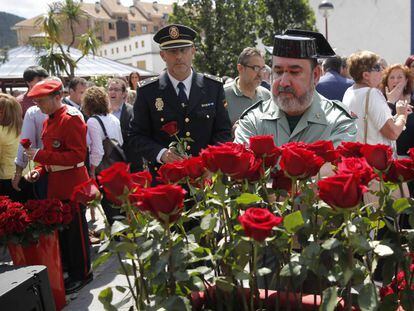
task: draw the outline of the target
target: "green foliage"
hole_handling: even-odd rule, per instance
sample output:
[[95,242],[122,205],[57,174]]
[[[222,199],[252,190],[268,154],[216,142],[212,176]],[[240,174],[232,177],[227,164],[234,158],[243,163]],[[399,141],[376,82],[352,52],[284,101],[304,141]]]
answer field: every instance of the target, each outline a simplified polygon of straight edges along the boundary
[[188,0],[181,6],[174,4],[173,14],[169,17],[169,21],[183,24],[191,27],[200,34],[196,39],[196,45],[197,51],[194,64],[197,70],[221,76],[226,75],[234,77],[238,75],[236,65],[238,56],[245,47],[256,45],[258,38],[262,38],[265,44],[271,45],[275,34],[280,33],[287,28],[292,27],[304,29],[314,29],[315,18],[307,0],[291,0],[287,1],[259,0]]

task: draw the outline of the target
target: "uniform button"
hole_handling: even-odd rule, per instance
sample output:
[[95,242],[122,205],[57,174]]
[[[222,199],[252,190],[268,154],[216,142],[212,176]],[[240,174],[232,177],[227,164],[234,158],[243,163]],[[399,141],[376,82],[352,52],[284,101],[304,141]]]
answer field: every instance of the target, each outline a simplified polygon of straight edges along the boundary
[[164,120],[164,118],[161,118],[160,121],[163,122]]
[[207,120],[209,117],[210,119],[209,115],[206,115]]
[[156,167],[154,167],[154,170],[157,171],[159,169]]
[[191,148],[191,146],[187,146],[187,148],[185,149],[190,150]]
[[190,137],[188,136],[190,136],[190,132],[186,132],[186,136]]
[[185,122],[187,123],[191,120],[189,118],[185,118]]

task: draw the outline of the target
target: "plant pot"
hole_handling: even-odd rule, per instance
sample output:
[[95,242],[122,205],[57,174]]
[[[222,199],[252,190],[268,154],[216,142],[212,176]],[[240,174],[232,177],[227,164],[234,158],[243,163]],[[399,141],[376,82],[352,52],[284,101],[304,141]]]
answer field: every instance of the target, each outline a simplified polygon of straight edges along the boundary
[[27,246],[23,246],[19,244],[8,243],[8,249],[14,265],[20,266],[39,265],[43,265],[47,267],[47,271],[55,302],[56,310],[61,310],[66,304],[66,300],[64,282],[62,268],[58,235],[56,230],[51,234],[45,235],[41,235],[38,241],[34,242]]
[[[276,307],[277,299],[280,310],[285,310],[289,306],[290,310],[301,310],[305,311],[310,310],[318,310],[321,303],[321,298],[319,295],[307,294],[303,294],[301,298],[299,293],[287,293],[282,291],[278,292],[274,290],[268,290],[266,296],[266,291],[263,289],[259,289],[259,299],[255,298],[255,308],[259,308],[261,306],[263,310],[277,310]],[[235,293],[220,291],[220,295],[216,291],[216,286],[211,286],[206,291],[198,292],[192,292],[190,298],[193,310],[215,309],[218,300],[223,298],[229,301]],[[237,309],[243,310],[242,298],[241,294],[241,290],[239,287],[237,297]],[[249,305],[250,288],[244,288],[244,294],[246,298],[247,305]],[[343,300],[338,299],[338,305],[336,310],[345,310]],[[352,310],[360,310],[353,306]],[[218,299],[218,295],[222,296]],[[299,303],[301,307],[298,306]]]

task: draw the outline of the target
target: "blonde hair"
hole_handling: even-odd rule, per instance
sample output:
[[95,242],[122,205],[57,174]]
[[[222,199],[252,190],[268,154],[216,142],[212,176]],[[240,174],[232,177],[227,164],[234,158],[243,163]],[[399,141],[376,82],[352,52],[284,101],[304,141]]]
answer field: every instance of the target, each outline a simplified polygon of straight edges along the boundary
[[3,127],[8,127],[8,134],[12,131],[15,133],[16,137],[20,135],[23,121],[22,118],[22,110],[21,105],[17,102],[15,98],[8,94],[0,93],[0,110],[2,110],[2,117],[0,121],[0,125],[5,126]]
[[107,115],[109,112],[109,101],[107,93],[105,89],[101,87],[93,86],[86,90],[82,99],[82,108],[84,112],[87,116],[91,116],[96,114],[101,115]]
[[372,68],[380,59],[378,55],[372,52],[368,51],[360,51],[355,53],[354,53],[349,57],[347,61],[349,69],[349,73],[356,83],[360,83],[363,79],[363,72],[370,72]]

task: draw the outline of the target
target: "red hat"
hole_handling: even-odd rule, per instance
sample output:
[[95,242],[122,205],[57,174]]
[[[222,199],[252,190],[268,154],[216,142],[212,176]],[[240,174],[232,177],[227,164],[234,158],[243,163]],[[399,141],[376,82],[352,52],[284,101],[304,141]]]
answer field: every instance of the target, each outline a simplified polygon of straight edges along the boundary
[[52,80],[42,80],[34,85],[32,89],[28,92],[27,96],[31,98],[35,98],[44,97],[49,95],[62,89],[62,84],[60,81]]

